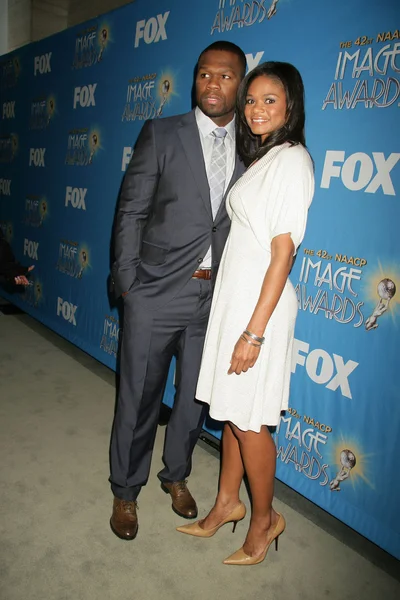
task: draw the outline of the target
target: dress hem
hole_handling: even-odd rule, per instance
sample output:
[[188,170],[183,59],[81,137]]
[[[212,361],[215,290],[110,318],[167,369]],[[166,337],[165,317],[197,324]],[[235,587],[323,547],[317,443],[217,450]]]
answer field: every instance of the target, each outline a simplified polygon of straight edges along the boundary
[[279,423],[279,418],[277,423],[260,423],[259,428],[248,426],[244,426],[238,423],[235,418],[230,418],[228,417],[222,418],[215,413],[210,410],[210,416],[213,420],[221,422],[229,422],[233,423],[236,427],[242,431],[252,431],[256,433],[260,433],[262,425],[269,427],[277,427]]

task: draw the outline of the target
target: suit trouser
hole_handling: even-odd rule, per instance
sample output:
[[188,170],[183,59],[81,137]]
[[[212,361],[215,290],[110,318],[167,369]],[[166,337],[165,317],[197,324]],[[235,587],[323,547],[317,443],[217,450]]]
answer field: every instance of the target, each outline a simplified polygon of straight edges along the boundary
[[184,480],[190,475],[192,452],[200,434],[205,414],[205,405],[194,400],[211,303],[211,281],[192,278],[174,299],[157,310],[148,310],[134,289],[124,298],[124,320],[122,336],[120,375],[120,387],[111,440],[110,462],[111,466],[110,482],[114,495],[124,500],[136,500],[142,486],[147,483],[161,404],[172,357],[177,356],[175,383],[176,391],[173,409],[166,430],[163,455],[164,469],[157,475],[161,481],[168,482]]

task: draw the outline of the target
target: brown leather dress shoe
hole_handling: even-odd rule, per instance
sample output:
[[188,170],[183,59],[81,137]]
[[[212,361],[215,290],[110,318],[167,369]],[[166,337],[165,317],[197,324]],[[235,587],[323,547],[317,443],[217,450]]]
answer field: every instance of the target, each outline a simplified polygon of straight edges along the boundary
[[137,506],[136,501],[128,501],[114,497],[113,508],[113,512],[110,521],[111,528],[115,535],[121,539],[126,540],[132,540],[136,537],[138,529]]
[[196,518],[198,513],[197,506],[195,501],[187,487],[187,481],[186,481],[171,482],[173,483],[162,482],[161,486],[164,492],[170,494],[172,499],[172,508],[175,513],[184,518],[189,519]]

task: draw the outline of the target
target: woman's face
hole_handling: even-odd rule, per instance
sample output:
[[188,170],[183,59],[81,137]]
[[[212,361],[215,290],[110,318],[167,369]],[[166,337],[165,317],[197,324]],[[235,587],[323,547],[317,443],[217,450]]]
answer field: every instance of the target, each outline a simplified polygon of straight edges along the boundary
[[285,91],[280,81],[274,78],[262,75],[254,79],[249,86],[246,97],[246,102],[244,112],[247,123],[253,134],[260,135],[263,143],[270,134],[279,129],[285,124],[287,107]]

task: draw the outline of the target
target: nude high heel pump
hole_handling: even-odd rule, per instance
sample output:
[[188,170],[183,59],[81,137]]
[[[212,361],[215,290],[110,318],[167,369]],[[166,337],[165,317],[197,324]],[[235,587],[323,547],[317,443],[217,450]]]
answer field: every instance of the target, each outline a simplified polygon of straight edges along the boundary
[[197,521],[194,523],[177,527],[177,531],[186,534],[198,537],[207,538],[212,537],[225,523],[233,522],[233,528],[232,532],[234,532],[236,528],[237,522],[241,520],[245,517],[246,513],[246,509],[244,504],[240,502],[223,521],[221,521],[218,525],[211,529],[205,529],[200,526],[204,519]]
[[279,537],[283,532],[285,530],[286,524],[284,517],[278,513],[279,517],[275,527],[272,533],[272,536],[268,542],[266,547],[260,556],[249,556],[244,552],[243,547],[223,561],[223,564],[232,565],[255,565],[261,563],[265,558],[267,554],[269,547],[275,539],[275,546],[276,552],[278,549],[278,541]]

